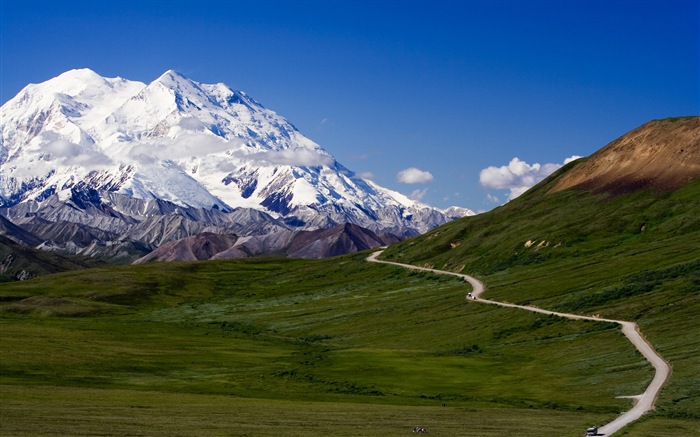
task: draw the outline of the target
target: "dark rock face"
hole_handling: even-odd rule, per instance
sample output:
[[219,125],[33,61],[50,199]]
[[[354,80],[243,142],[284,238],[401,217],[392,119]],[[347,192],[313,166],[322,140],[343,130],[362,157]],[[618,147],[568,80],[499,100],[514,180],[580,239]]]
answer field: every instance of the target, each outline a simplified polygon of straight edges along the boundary
[[76,189],[66,202],[55,195],[41,202],[23,202],[10,208],[0,209],[0,233],[22,244],[64,254],[89,256],[120,261],[139,258],[166,243],[207,232],[221,234],[244,235],[259,235],[288,230],[289,226],[260,211],[243,208],[231,211],[183,207],[163,200],[141,200],[111,192],[101,192],[90,189]]
[[0,234],[18,244],[31,247],[38,246],[43,240],[37,236],[14,224],[4,217],[0,215]]

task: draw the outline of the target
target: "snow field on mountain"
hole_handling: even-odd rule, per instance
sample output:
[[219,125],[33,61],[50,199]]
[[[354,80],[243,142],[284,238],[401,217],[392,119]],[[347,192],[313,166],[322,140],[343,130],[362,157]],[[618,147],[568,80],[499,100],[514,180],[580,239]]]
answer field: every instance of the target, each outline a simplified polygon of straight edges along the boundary
[[290,215],[309,223],[335,223],[350,222],[374,228],[404,229],[409,224],[413,232],[422,232],[447,220],[442,212],[360,178],[337,162],[331,154],[302,134],[285,119],[239,91],[235,91],[223,84],[201,84],[170,70],[149,84],[117,78],[104,78],[88,69],[69,71],[43,83],[29,85],[2,107],[2,142],[0,146],[0,207],[31,200],[40,201],[53,194],[69,190],[82,183],[92,190],[115,192],[141,199],[162,199],[182,206],[228,210],[242,207],[260,210],[277,217]]

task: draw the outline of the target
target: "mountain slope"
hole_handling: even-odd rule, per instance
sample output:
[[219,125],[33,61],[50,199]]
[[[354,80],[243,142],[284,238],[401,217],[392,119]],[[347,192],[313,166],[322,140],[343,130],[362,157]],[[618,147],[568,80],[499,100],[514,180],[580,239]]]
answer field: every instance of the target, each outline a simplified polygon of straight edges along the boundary
[[[667,160],[663,166],[654,164],[648,153],[655,144],[675,144],[690,156],[698,156],[698,117],[655,121],[622,137],[589,158],[570,163],[518,198],[490,212],[449,223],[432,231],[389,247],[385,252],[386,259],[477,275],[486,283],[488,298],[559,311],[636,321],[652,344],[674,366],[673,374],[658,403],[657,416],[698,418],[700,407],[697,396],[696,371],[700,363],[697,352],[700,342],[696,334],[700,329],[700,214],[700,172],[687,160]],[[626,149],[620,166],[601,166],[617,159],[621,143]],[[638,168],[642,178],[625,171]],[[571,181],[578,181],[568,189],[560,188]],[[657,173],[648,173],[653,168],[659,169]]]
[[164,244],[146,256],[135,261],[134,264],[139,264],[152,261],[190,261],[210,259],[217,254],[226,250],[233,246],[237,239],[235,235],[224,235],[208,233],[203,233],[194,236],[168,242]]
[[0,234],[20,245],[32,247],[39,245],[42,241],[39,237],[14,224],[1,215],[0,218]]
[[400,239],[392,234],[379,235],[357,225],[345,224],[328,229],[311,231],[300,231],[284,230],[263,235],[238,238],[234,235],[225,235],[206,233],[167,242],[147,255],[134,261],[134,265],[155,261],[190,261],[197,260],[243,258],[262,255],[273,255],[297,258],[324,258],[362,251],[400,241]]
[[[48,199],[66,202],[88,196],[96,204],[111,206],[114,193],[140,200],[120,213],[133,217],[153,200],[193,209],[216,209],[225,213],[240,208],[256,209],[297,228],[308,229],[328,228],[343,223],[354,223],[377,232],[391,232],[403,235],[415,235],[451,220],[448,215],[363,179],[337,162],[326,150],[303,135],[288,121],[243,93],[221,84],[201,84],[170,70],[149,84],[117,78],[104,78],[88,69],[70,71],[41,84],[29,85],[1,108],[2,134],[0,138],[0,206],[6,208],[33,201],[37,210]],[[459,215],[470,214],[468,210],[456,210]]]
[[599,193],[603,192],[618,193],[632,192],[640,188],[651,188],[662,191],[674,191],[700,175],[700,117],[681,117],[662,120],[654,120],[636,129],[611,143],[588,158],[586,162],[563,175],[552,190],[554,192],[576,187]]
[[36,249],[19,244],[7,237],[0,235],[0,282],[10,281],[25,280],[41,275],[71,270],[79,270],[100,265],[101,263],[94,260],[60,256],[60,255]]
[[[700,163],[696,162],[700,153],[700,116],[651,122],[623,136],[589,157],[569,163],[518,198],[488,213],[455,221],[390,249],[386,253],[413,262],[427,262],[453,270],[458,267],[476,273],[490,274],[514,265],[523,265],[557,255],[568,256],[597,251],[600,244],[604,247],[620,244],[631,238],[663,238],[697,232],[700,219],[695,212],[698,201],[694,191],[700,177]],[[685,150],[686,160],[664,160],[665,165],[650,165],[649,152],[659,144],[678,144],[669,150],[660,146],[656,156],[674,156],[676,150]],[[623,159],[618,152],[620,143],[627,149]],[[659,169],[658,174],[648,175],[652,168]],[[679,187],[669,182],[686,181]],[[639,178],[631,169],[641,169]],[[620,165],[600,163],[614,163],[619,157]]]

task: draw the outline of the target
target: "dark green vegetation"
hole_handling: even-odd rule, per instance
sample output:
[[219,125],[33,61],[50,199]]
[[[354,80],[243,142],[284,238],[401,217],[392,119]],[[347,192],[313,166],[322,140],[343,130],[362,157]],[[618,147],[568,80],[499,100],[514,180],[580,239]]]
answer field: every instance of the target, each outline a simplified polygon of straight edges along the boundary
[[40,277],[23,283],[4,283],[0,288],[3,312],[0,321],[0,375],[2,379],[2,429],[9,435],[144,433],[150,435],[243,435],[356,435],[405,435],[415,425],[427,426],[433,435],[540,435],[542,430],[575,437],[588,424],[612,418],[629,403],[614,396],[639,393],[651,377],[650,368],[627,343],[617,329],[605,323],[577,322],[465,302],[466,284],[455,279],[363,262],[364,254],[319,261],[277,259],[163,264],[86,270]]
[[[670,435],[700,435],[700,288],[700,179],[673,193],[664,193],[641,191],[623,196],[593,195],[576,190],[548,193],[558,177],[556,173],[521,197],[489,213],[449,224],[427,234],[389,248],[384,257],[391,260],[474,274],[488,284],[487,298],[542,307],[560,311],[637,321],[643,333],[673,367],[673,375],[657,403],[656,412],[628,429],[626,435],[661,435],[658,430],[671,423],[684,427],[686,423],[692,424],[693,433],[676,432]],[[562,173],[579,163],[573,163],[557,172]]]
[[[469,285],[454,278],[364,262],[365,253],[324,260],[258,259],[97,268],[47,275],[26,282],[0,284],[0,435],[112,435],[401,436],[417,425],[427,427],[433,436],[580,436],[588,425],[605,423],[629,407],[631,401],[617,397],[641,394],[654,371],[612,323],[568,320],[464,300]],[[639,191],[619,196],[568,190],[550,194],[557,177],[580,163],[573,163],[514,201],[487,214],[461,220],[387,249],[384,258],[477,275],[487,283],[487,298],[589,315],[637,321],[643,333],[673,367],[673,374],[657,403],[657,410],[618,433],[629,436],[699,436],[700,420],[700,179],[672,193]]]

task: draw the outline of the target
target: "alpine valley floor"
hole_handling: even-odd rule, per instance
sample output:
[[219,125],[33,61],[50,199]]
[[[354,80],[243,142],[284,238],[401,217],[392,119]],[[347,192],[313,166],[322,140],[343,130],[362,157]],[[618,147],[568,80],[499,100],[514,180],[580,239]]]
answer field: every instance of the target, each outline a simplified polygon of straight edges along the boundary
[[[642,392],[652,375],[651,368],[612,324],[563,320],[549,316],[463,302],[469,286],[461,280],[364,262],[365,253],[323,260],[258,259],[157,264],[92,269],[43,276],[27,282],[0,284],[0,394],[1,434],[6,435],[121,435],[390,436],[408,435],[414,426],[425,426],[431,435],[458,436],[578,436],[591,424],[606,423],[628,408],[631,402],[616,395]],[[695,436],[697,419],[651,415],[618,435]],[[697,302],[682,309],[692,314],[697,308]],[[679,377],[687,378],[682,359]]]

